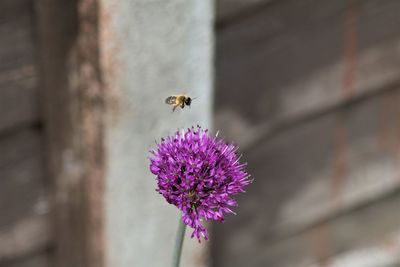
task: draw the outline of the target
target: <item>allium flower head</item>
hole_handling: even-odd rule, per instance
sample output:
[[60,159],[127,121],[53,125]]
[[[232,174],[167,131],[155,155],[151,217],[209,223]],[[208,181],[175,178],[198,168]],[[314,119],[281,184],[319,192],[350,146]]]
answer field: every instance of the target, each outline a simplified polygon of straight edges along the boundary
[[176,132],[175,136],[170,136],[165,139],[161,139],[161,143],[157,145],[157,149],[152,152],[150,167],[151,172],[157,176],[158,192],[163,195],[167,202],[176,206],[182,211],[183,222],[194,229],[192,237],[196,236],[200,242],[201,235],[208,240],[208,234],[206,228],[200,223],[204,220],[215,220],[223,222],[225,213],[234,213],[229,207],[237,206],[237,202],[230,197],[244,191],[244,187],[252,182],[245,170],[245,164],[240,164],[236,153],[237,147],[232,144],[228,144],[214,136],[210,136],[207,130],[203,130],[198,126],[197,130],[193,128]]

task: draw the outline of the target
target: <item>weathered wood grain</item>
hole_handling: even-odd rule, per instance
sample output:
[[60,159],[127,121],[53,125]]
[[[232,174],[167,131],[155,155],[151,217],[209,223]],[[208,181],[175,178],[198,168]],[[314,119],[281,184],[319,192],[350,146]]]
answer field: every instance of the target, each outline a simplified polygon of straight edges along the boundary
[[239,251],[251,247],[257,247],[264,242],[271,244],[275,241],[288,238],[314,225],[333,218],[344,212],[377,200],[400,188],[399,162],[400,158],[400,126],[397,121],[400,115],[400,87],[396,86],[386,92],[367,98],[309,121],[305,121],[269,136],[243,151],[250,172],[255,179],[256,186],[249,186],[247,195],[240,196],[238,212],[240,216],[228,218],[223,226],[216,225],[216,249],[223,248],[218,254],[239,255]]
[[37,207],[40,207],[45,200],[45,196],[43,176],[43,169],[41,160],[27,159],[11,166],[10,169],[0,170],[0,175],[2,178],[1,185],[0,208],[4,211],[2,216],[0,218],[0,226],[9,225],[22,218],[34,212]]
[[27,6],[31,1],[2,1],[0,5],[1,14],[0,19],[0,86],[0,132],[25,124],[28,124],[38,120],[39,115],[38,108],[38,93],[36,90],[37,83],[35,57],[33,33],[34,29],[31,8]]
[[2,264],[0,262],[0,267],[54,267],[54,266],[50,264],[49,255],[47,252],[43,252],[36,254],[27,256],[20,259],[9,262],[6,262]]
[[[0,133],[24,125],[33,124],[39,120],[38,103],[38,95],[36,89],[36,79],[32,74],[33,66],[25,66],[8,73],[2,72],[0,75],[0,112],[1,116],[0,121]],[[12,75],[19,77],[18,79],[11,78]]]
[[0,16],[0,23],[4,21],[12,19],[21,14],[24,14],[31,13],[32,9],[32,0],[2,0],[0,3],[0,11],[1,9]]
[[0,151],[3,153],[0,153],[0,169],[4,169],[8,167],[13,164],[16,164],[20,162],[25,159],[35,157],[39,159],[44,157],[40,154],[43,152],[42,147],[42,138],[40,130],[28,127],[25,127],[7,135],[3,135],[0,139]]
[[35,54],[34,47],[34,28],[32,23],[33,19],[31,14],[22,14],[17,16],[11,20],[7,20],[0,24],[1,44],[0,57],[1,61],[0,72],[14,67],[20,67],[21,65],[32,64],[34,61]]
[[400,260],[399,261],[400,247],[400,232],[395,233],[391,234],[385,239],[378,242],[371,242],[370,244],[364,245],[354,248],[352,248],[347,251],[341,252],[336,255],[329,258],[330,259],[319,261],[309,266],[312,267],[323,267],[327,265],[327,264],[332,267],[377,267],[375,266],[394,267],[399,266]]
[[50,228],[48,216],[48,203],[46,195],[44,173],[44,155],[41,140],[41,132],[33,127],[39,120],[37,82],[35,55],[34,25],[32,0],[5,0],[0,2],[0,135],[0,209],[2,213],[0,217],[0,266],[28,266],[32,267],[47,266],[47,251],[50,241]]
[[12,135],[4,137],[0,140],[0,178],[0,210],[2,210],[2,216],[0,216],[0,227],[7,227],[18,221],[23,219],[27,216],[46,210],[45,185],[43,166],[43,150],[41,146],[40,134],[38,131],[26,129],[18,132]]
[[[400,231],[399,225],[400,221],[399,213],[395,212],[400,202],[400,195],[398,190],[396,192],[379,201],[374,202],[316,226],[290,238],[259,247],[265,253],[259,253],[260,257],[257,259],[250,260],[250,266],[309,266],[316,263],[320,266],[328,266],[338,260],[340,254],[367,247],[378,247],[387,252],[386,258],[392,259],[394,266],[400,265],[400,257],[393,257],[399,254],[398,240]],[[364,258],[373,257],[373,254],[364,255]]]
[[22,219],[7,227],[2,227],[0,230],[0,267],[3,262],[16,261],[20,258],[22,259],[25,257],[41,251],[45,251],[49,247],[50,241],[50,228],[48,214],[40,214],[38,215],[26,216]]
[[[324,18],[331,13],[346,8],[344,7],[353,0],[326,1],[304,0],[303,1],[289,0],[280,1],[276,0],[251,0],[247,1],[233,0],[217,0],[217,26],[223,28],[241,24],[247,21],[253,21],[255,26],[266,26],[264,22],[271,22],[267,28],[281,29],[285,28],[288,29],[298,27],[300,23],[308,23],[314,20]],[[253,28],[248,31],[262,31],[262,28]]]
[[259,6],[265,3],[270,3],[274,0],[249,0],[245,1],[241,0],[216,0],[217,10],[217,21],[221,22],[231,19],[231,20],[242,15],[253,15],[254,9],[259,8]]
[[58,267],[104,267],[105,250],[103,225],[104,221],[103,192],[105,169],[103,145],[104,145],[104,100],[105,94],[101,77],[99,49],[99,6],[101,1],[83,0],[56,2],[49,0],[35,1],[35,8],[39,26],[40,51],[41,77],[42,83],[40,87],[43,102],[44,122],[46,126],[46,140],[48,160],[47,169],[51,182],[51,201],[53,209],[55,234],[54,239],[54,265]]
[[9,262],[17,262],[33,252],[41,251],[50,245],[50,229],[48,214],[48,204],[46,195],[44,174],[43,169],[43,151],[41,141],[41,134],[39,130],[34,130],[26,128],[9,135],[5,135],[0,138],[0,209],[2,213],[0,217],[0,266]]
[[[251,242],[241,239],[245,235],[234,235],[230,241],[236,243],[229,249],[230,257],[225,257],[223,262],[218,263],[217,266],[285,266],[289,267],[318,266],[352,266],[350,265],[340,265],[340,260],[345,260],[344,256],[349,256],[357,251],[362,252],[369,248],[370,254],[363,255],[363,259],[371,263],[377,260],[367,258],[374,256],[372,252],[385,252],[383,260],[390,261],[394,264],[400,264],[399,249],[400,218],[399,213],[395,212],[400,202],[400,195],[397,191],[382,199],[368,204],[312,227],[295,235],[273,242],[269,242],[261,237]],[[358,266],[393,266],[391,265],[354,265]],[[236,257],[231,255],[241,255]],[[248,250],[249,246],[253,249]]]
[[366,248],[389,251],[383,260],[397,259],[389,263],[398,266],[398,247],[384,248],[398,233],[399,216],[393,214],[399,204],[400,175],[399,171],[400,149],[400,129],[398,121],[400,114],[400,72],[400,27],[400,1],[321,1],[302,1],[276,1],[267,5],[253,5],[259,7],[222,18],[217,29],[217,63],[216,126],[224,134],[241,145],[250,172],[256,180],[248,189],[248,194],[239,197],[238,217],[229,217],[224,225],[215,224],[213,251],[216,266],[332,266],[342,266],[343,260],[354,258]]
[[[280,1],[257,12],[253,15],[224,26],[217,33],[217,75],[216,108],[217,118],[216,125],[226,125],[228,137],[237,141],[261,138],[270,128],[285,122],[298,120],[312,114],[320,113],[350,100],[381,89],[400,80],[400,53],[398,49],[400,42],[400,16],[400,2],[391,0],[384,3],[375,0],[357,1],[351,6],[347,0],[327,1],[308,0],[310,1]],[[225,114],[234,114],[230,117],[247,122],[241,133],[235,129],[236,122],[225,120]]]

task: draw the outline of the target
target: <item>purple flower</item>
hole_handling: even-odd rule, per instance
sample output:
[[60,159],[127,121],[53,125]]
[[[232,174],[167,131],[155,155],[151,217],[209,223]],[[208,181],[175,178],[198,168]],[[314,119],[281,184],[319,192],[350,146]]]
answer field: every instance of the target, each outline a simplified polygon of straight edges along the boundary
[[236,153],[237,147],[232,144],[227,144],[222,140],[208,134],[208,130],[203,130],[198,125],[198,129],[193,128],[176,132],[175,136],[170,136],[165,139],[161,139],[161,143],[157,145],[157,150],[151,151],[150,166],[151,172],[157,176],[158,187],[156,191],[163,195],[167,202],[176,206],[182,211],[183,222],[194,229],[192,237],[196,236],[200,242],[200,235],[208,241],[208,233],[201,221],[210,220],[224,221],[224,213],[235,213],[229,208],[238,204],[231,196],[244,192],[244,187],[252,182],[245,170],[245,164],[240,164]]

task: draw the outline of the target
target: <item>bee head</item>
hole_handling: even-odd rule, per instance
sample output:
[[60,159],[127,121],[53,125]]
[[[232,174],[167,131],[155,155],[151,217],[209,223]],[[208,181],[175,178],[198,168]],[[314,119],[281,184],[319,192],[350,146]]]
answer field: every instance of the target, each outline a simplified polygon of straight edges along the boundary
[[190,106],[192,101],[193,100],[189,97],[188,96],[185,100],[185,104],[188,106]]

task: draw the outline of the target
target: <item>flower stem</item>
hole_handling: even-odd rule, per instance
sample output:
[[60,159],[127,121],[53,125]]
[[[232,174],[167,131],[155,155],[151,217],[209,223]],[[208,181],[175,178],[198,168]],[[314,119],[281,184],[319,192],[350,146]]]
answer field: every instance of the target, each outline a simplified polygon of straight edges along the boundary
[[181,256],[182,252],[183,243],[185,234],[186,225],[183,223],[182,218],[179,218],[179,223],[177,233],[176,241],[174,250],[173,261],[173,267],[179,267],[180,263]]

